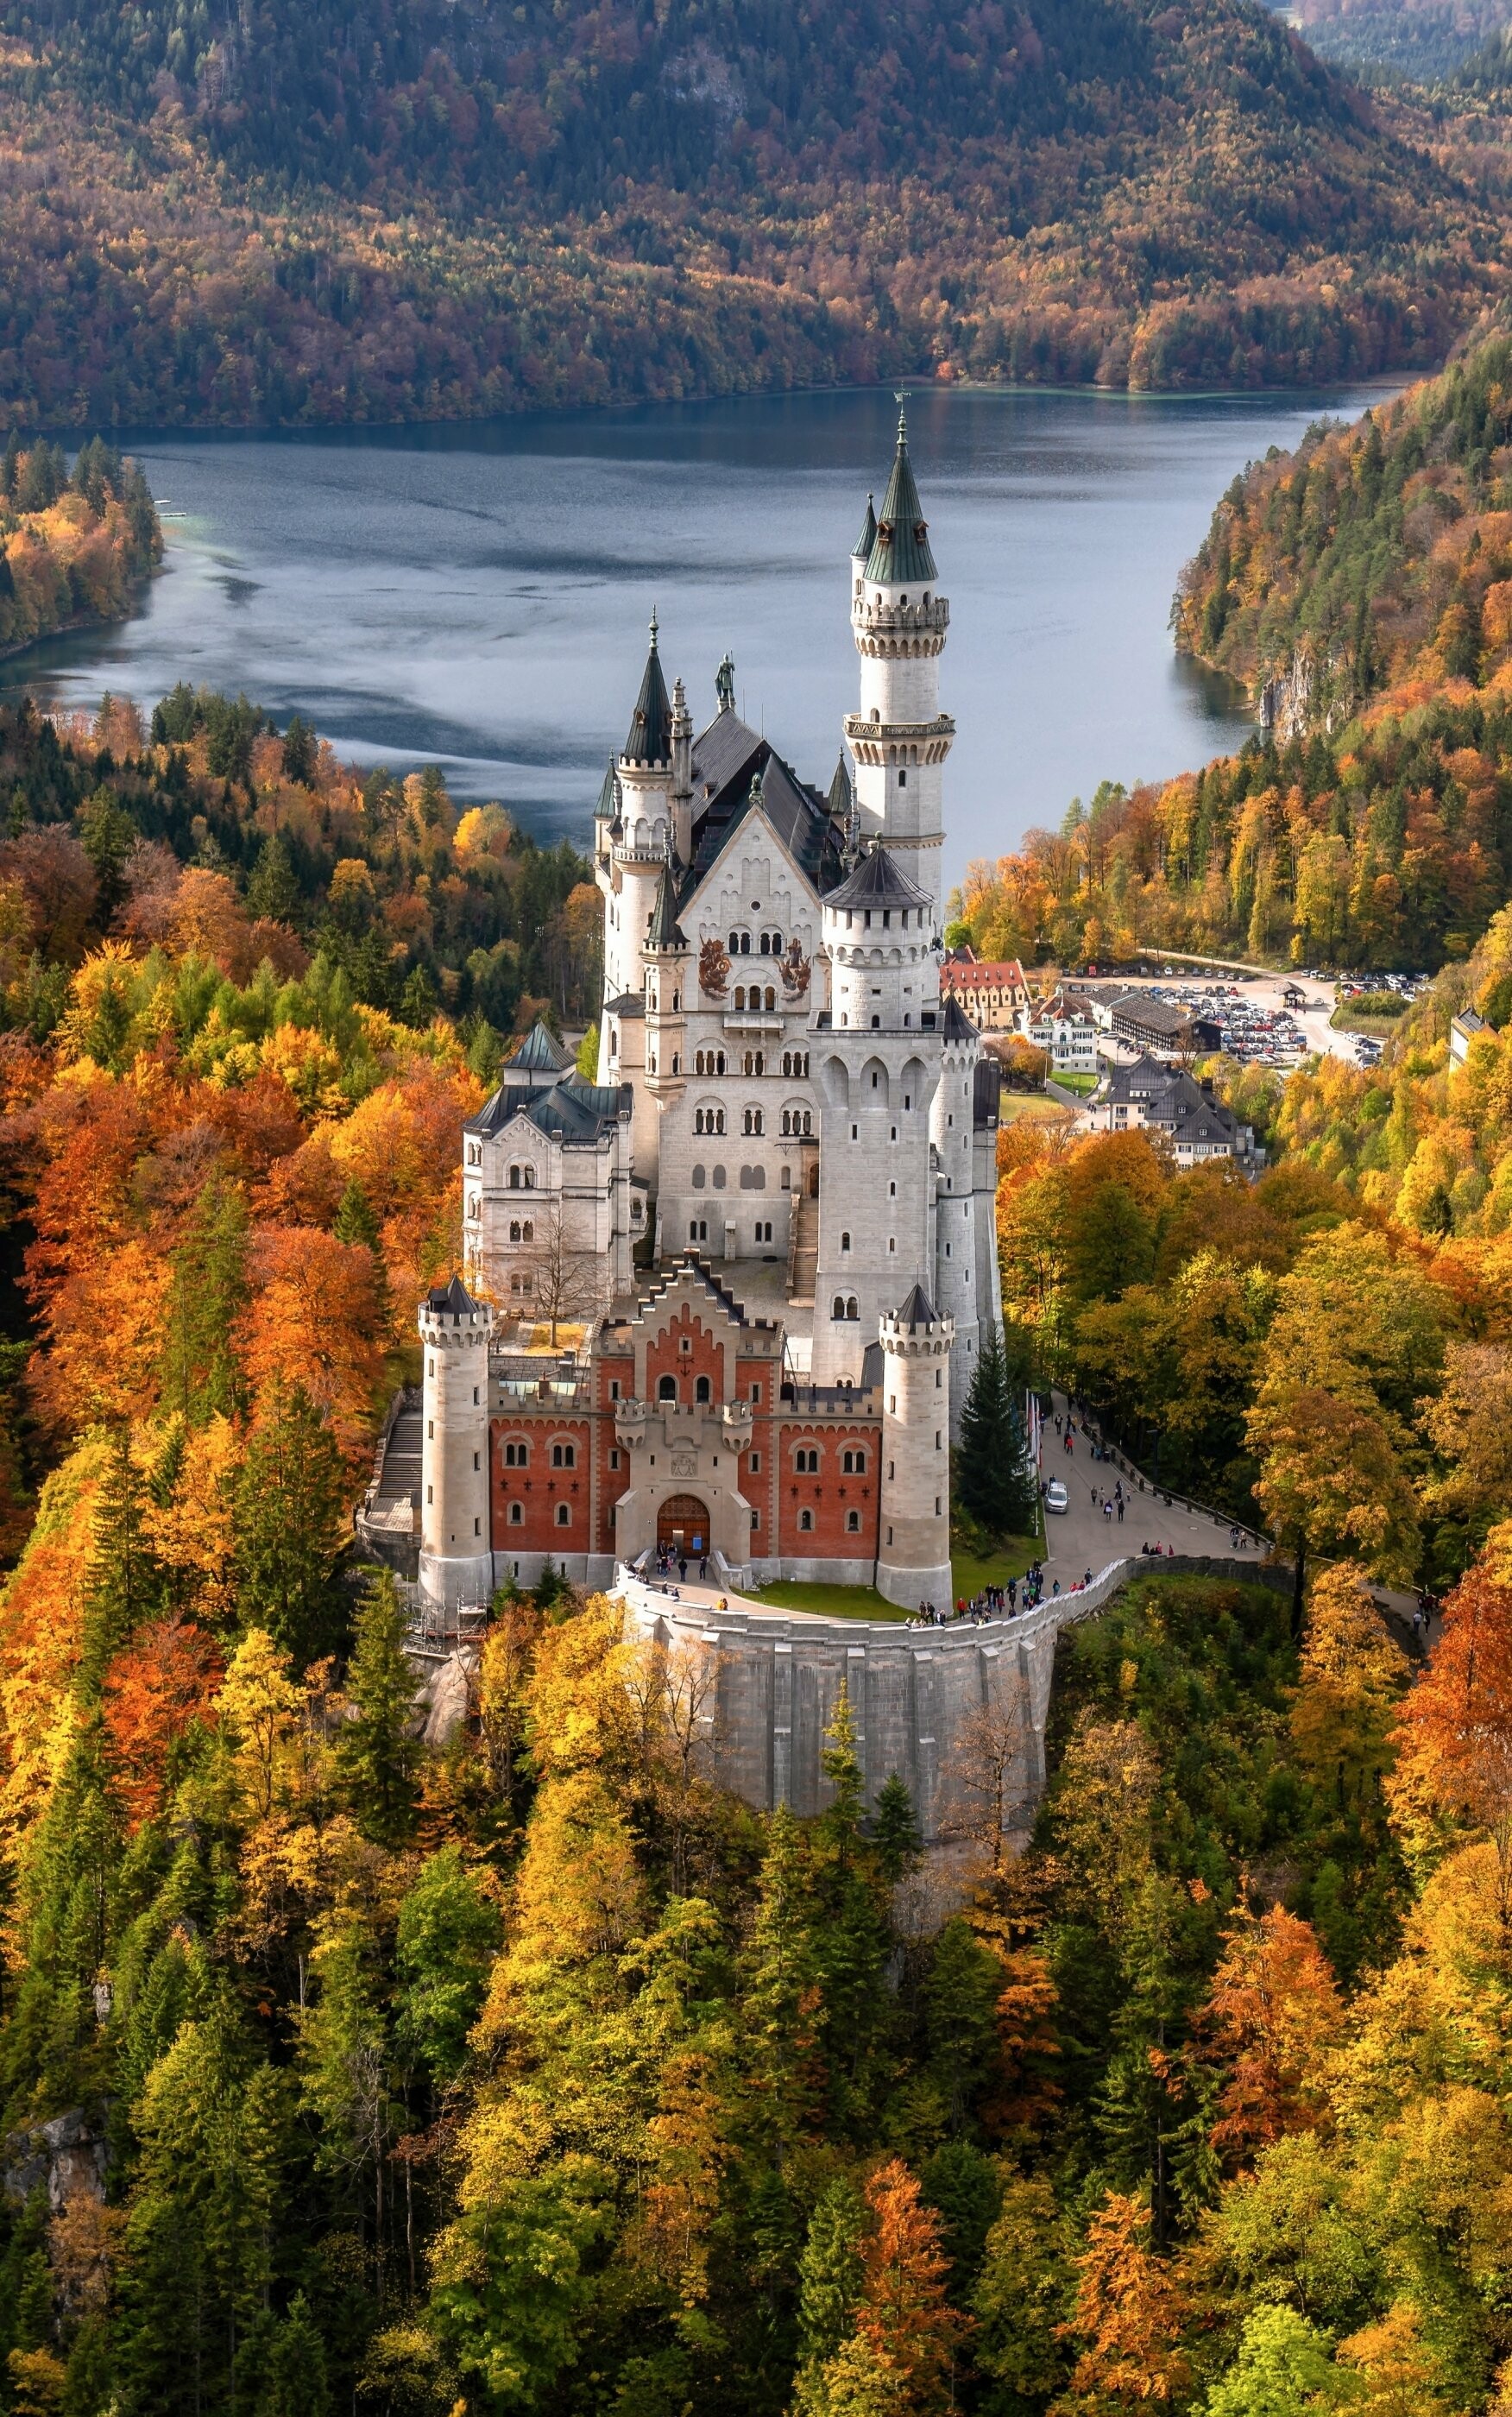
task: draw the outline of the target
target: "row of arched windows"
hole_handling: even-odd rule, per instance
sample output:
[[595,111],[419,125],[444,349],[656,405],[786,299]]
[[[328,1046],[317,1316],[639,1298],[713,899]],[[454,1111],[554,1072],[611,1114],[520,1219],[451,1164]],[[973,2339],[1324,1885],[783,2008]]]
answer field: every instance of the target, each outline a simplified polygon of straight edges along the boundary
[[533,1190],[536,1186],[536,1169],[528,1164],[511,1163],[508,1171],[507,1185],[510,1190]]
[[[794,1452],[794,1465],[796,1473],[817,1475],[820,1471],[820,1449],[813,1446],[797,1446]],[[841,1474],[865,1475],[867,1468],[867,1451],[863,1448],[845,1448],[840,1456]]]
[[[503,1448],[503,1466],[507,1468],[522,1468],[530,1466],[531,1444],[523,1439],[507,1440]],[[576,1468],[576,1443],[570,1440],[555,1439],[550,1446],[550,1465],[554,1468]]]
[[735,1012],[749,1011],[776,1011],[777,998],[775,987],[767,986],[764,991],[761,985],[737,986],[733,994],[733,1005]]
[[[762,930],[758,935],[755,952],[764,956],[781,956],[783,952],[783,935],[778,930]],[[743,955],[750,955],[753,951],[751,932],[745,929],[733,929],[728,935],[728,953],[733,958]]]
[[699,1075],[725,1074],[726,1070],[726,1059],[724,1051],[700,1050],[695,1053],[695,1072]]
[[812,1132],[812,1122],[811,1112],[807,1109],[784,1109],[781,1117],[781,1136],[786,1137],[810,1137]]
[[[554,1525],[559,1528],[567,1528],[571,1527],[571,1506],[564,1501],[556,1504],[554,1513]],[[523,1526],[523,1504],[514,1499],[507,1505],[507,1523],[513,1526]]]

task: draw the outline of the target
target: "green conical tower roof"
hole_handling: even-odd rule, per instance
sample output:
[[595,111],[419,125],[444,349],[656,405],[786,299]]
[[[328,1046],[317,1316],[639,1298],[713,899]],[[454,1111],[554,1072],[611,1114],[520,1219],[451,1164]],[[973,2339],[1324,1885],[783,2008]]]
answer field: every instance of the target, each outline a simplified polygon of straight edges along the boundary
[[687,948],[688,942],[677,921],[675,887],[670,863],[663,865],[658,883],[657,897],[650,920],[647,945],[654,950],[674,950]]
[[852,784],[843,751],[838,760],[837,767],[828,792],[827,804],[830,814],[840,821],[848,819],[852,809],[853,799]]
[[859,537],[852,551],[854,558],[865,563],[869,558],[875,543],[877,524],[872,493],[869,492],[865,517]]
[[622,755],[627,761],[641,763],[658,763],[670,761],[672,708],[660,663],[658,641],[658,624],[654,611],[650,624],[650,646],[645,670]]
[[900,398],[895,462],[878,522],[875,541],[867,563],[866,579],[883,586],[934,580],[937,574],[908,452],[906,417]]

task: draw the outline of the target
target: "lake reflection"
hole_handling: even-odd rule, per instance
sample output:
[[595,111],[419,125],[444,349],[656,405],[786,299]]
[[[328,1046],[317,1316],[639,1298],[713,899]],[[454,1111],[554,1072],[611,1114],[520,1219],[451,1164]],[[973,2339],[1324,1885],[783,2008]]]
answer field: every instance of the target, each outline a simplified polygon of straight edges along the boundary
[[[683,672],[698,726],[714,709],[714,669],[727,647],[736,660],[737,703],[808,778],[827,785],[857,677],[847,617],[849,547],[889,467],[896,406],[889,393],[870,391],[532,418],[453,427],[240,436],[144,435],[133,441],[169,518],[170,558],[143,616],[122,629],[54,641],[0,668],[0,694],[29,685],[48,704],[92,705],[108,687],[149,706],[180,677],[250,695],[281,720],[296,709],[359,761],[443,761],[457,795],[501,798],[539,835],[585,837],[606,755],[624,739],[655,604],[669,674]],[[1100,780],[1162,777],[1241,740],[1248,726],[1231,690],[1175,662],[1166,623],[1174,582],[1232,473],[1271,444],[1291,445],[1323,409],[1352,415],[1383,389],[1344,394],[1176,400],[1028,392],[926,390],[909,398],[912,448],[951,623],[941,693],[959,728],[947,779],[947,881],[975,855],[1000,852]]]

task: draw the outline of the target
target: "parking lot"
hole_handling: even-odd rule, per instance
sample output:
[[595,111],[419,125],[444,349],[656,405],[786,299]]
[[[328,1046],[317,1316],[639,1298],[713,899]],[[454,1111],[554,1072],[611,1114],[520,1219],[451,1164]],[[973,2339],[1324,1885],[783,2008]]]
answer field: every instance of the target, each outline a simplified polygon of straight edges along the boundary
[[[1217,1024],[1226,1053],[1239,1060],[1286,1072],[1308,1054],[1331,1055],[1352,1063],[1372,1063],[1380,1055],[1381,1042],[1335,1029],[1330,1022],[1336,1004],[1336,977],[1312,973],[1244,978],[1217,973],[1187,976],[1172,967],[1157,974],[1129,977],[1126,987],[1144,991]],[[1349,977],[1349,993],[1392,988],[1412,999],[1426,983],[1427,976]],[[1305,1004],[1299,1008],[1288,1007],[1284,994],[1293,987],[1301,991]]]

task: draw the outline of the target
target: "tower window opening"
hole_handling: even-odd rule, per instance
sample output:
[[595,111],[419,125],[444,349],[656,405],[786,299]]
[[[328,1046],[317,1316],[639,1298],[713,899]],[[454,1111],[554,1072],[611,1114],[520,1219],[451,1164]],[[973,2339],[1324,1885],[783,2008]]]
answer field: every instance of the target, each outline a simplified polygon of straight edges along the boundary
[[507,1513],[507,1523],[516,1526],[523,1525],[523,1507],[519,1500],[509,1502]]
[[856,1510],[852,1510],[847,1513],[846,1523],[847,1533],[857,1534],[860,1530],[860,1514]]
[[899,788],[907,787],[907,768],[900,768],[898,782]]
[[695,1382],[695,1403],[704,1405],[711,1403],[712,1399],[711,1379],[706,1376],[699,1376]]
[[556,1507],[555,1525],[559,1528],[567,1528],[570,1525],[571,1513],[569,1504],[561,1501]]
[[846,1302],[846,1318],[848,1322],[857,1322],[859,1315],[857,1299],[854,1296],[848,1296]]
[[552,1463],[553,1467],[574,1468],[576,1463],[575,1445],[570,1442],[557,1442],[552,1445]]
[[522,1467],[528,1466],[529,1456],[529,1445],[522,1441],[506,1442],[504,1452],[505,1467]]
[[852,1246],[850,1231],[842,1231],[840,1241],[840,1249],[842,1254],[850,1252]]
[[798,1524],[801,1532],[811,1532],[813,1528],[813,1517],[810,1510],[805,1509],[800,1512]]
[[880,1028],[881,1019],[879,1014],[873,1013],[870,1019],[870,1023],[871,1028],[875,1029]]
[[800,1448],[796,1451],[794,1464],[797,1474],[817,1474],[819,1469],[819,1453],[816,1448]]
[[670,1375],[660,1376],[658,1381],[658,1399],[664,1402],[677,1402],[677,1389],[675,1377]]

